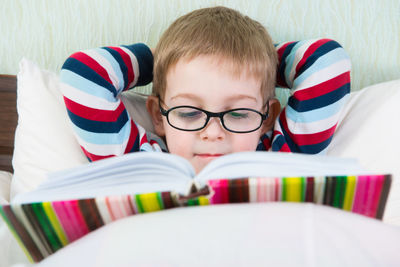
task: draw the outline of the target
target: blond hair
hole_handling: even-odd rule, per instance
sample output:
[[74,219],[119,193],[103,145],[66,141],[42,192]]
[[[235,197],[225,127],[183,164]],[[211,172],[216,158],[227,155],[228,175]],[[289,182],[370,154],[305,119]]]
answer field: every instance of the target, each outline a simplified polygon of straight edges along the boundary
[[277,54],[275,48],[269,35],[265,28],[258,22],[232,9],[224,7],[213,7],[195,10],[179,18],[174,22],[170,26],[163,34],[155,50],[154,57],[154,62],[153,95],[164,97],[166,86],[166,78],[169,70],[181,59],[190,60],[198,56],[205,55],[217,56],[226,61],[232,65],[232,71],[236,75],[246,71],[255,78],[261,80],[261,87],[260,89],[265,100],[274,95],[274,91],[276,78],[277,58]]

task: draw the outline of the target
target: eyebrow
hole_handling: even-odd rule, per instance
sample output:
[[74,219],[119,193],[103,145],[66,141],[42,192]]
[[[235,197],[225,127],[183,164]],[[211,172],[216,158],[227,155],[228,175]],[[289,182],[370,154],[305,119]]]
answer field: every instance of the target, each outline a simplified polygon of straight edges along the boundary
[[[238,94],[240,95],[235,95],[228,98],[227,101],[231,101],[240,100],[244,98],[249,99],[255,102],[257,102],[257,98],[255,98],[255,97],[243,94]],[[201,100],[201,98],[193,94],[183,93],[184,94],[179,94],[175,96],[171,97],[171,100],[173,100],[177,98],[184,98],[188,99]]]
[[201,99],[197,96],[193,94],[183,93],[184,94],[179,94],[174,96],[169,99],[172,100],[173,100],[177,98],[182,98],[193,99],[197,100]]
[[236,95],[229,98],[227,99],[230,100],[239,100],[244,98],[252,100],[255,102],[257,102],[257,98],[256,98],[252,96],[241,94],[240,95]]

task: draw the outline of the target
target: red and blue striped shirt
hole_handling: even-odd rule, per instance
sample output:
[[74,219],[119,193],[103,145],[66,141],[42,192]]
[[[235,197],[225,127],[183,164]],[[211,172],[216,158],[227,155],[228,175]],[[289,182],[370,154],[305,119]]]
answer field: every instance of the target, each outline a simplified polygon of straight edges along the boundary
[[[104,47],[75,53],[66,60],[60,73],[61,87],[66,107],[79,143],[86,155],[91,161],[138,151],[162,151],[165,147],[159,139],[155,139],[131,118],[119,96],[123,91],[152,82],[153,57],[149,48],[143,44],[135,44],[130,46]],[[277,85],[292,90],[287,106],[283,108],[275,123],[273,131],[263,135],[256,150],[266,150],[315,154],[324,153],[331,141],[337,125],[340,113],[350,91],[350,60],[343,48],[335,41],[328,39],[318,39],[283,43],[276,46],[279,59],[277,75]]]

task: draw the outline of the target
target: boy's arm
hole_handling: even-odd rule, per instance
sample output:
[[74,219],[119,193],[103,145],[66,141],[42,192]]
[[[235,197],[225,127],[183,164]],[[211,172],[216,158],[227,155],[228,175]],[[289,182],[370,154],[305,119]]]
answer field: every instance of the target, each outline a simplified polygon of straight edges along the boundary
[[66,107],[79,143],[89,160],[95,160],[139,150],[142,144],[147,142],[146,135],[143,128],[133,122],[127,112],[123,103],[118,96],[123,91],[138,85],[144,85],[152,81],[153,57],[149,48],[143,44],[135,44],[130,46],[104,47],[75,53],[68,58],[62,67],[60,75],[61,87]]
[[350,72],[351,64],[348,56],[342,47],[335,41],[328,39],[318,39],[305,41],[284,43],[277,46],[279,61],[277,80],[278,86],[291,88],[291,95],[288,101],[288,105],[283,109],[275,125],[272,146],[272,151],[288,151],[312,154],[323,153],[330,143],[336,128],[341,110],[346,102],[350,89]]

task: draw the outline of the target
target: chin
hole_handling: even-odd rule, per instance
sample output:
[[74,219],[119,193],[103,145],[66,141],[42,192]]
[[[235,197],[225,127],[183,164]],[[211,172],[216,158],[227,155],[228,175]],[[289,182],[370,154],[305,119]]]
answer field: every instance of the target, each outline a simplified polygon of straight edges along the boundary
[[196,173],[198,173],[207,165],[212,161],[218,158],[219,157],[195,157],[192,162],[192,165],[195,169]]
[[209,162],[202,162],[194,161],[196,162],[192,162],[192,165],[194,168],[197,175],[208,163]]
[[194,166],[194,168],[197,175],[206,165],[205,163],[205,165],[195,164],[192,163],[193,168]]

